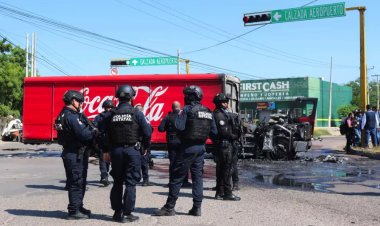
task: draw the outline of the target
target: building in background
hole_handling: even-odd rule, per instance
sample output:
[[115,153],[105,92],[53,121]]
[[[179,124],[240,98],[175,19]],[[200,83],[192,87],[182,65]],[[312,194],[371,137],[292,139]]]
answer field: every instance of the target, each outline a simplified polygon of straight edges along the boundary
[[[240,86],[240,112],[245,119],[250,120],[264,120],[274,111],[281,111],[286,112],[291,105],[290,102],[291,101],[298,97],[314,97],[318,98],[316,127],[327,127],[328,125],[330,82],[329,81],[325,81],[320,78],[308,77],[297,77],[295,78],[287,78],[256,80],[242,80]],[[337,112],[340,107],[351,103],[352,99],[352,87],[344,86],[333,83],[332,86],[331,126],[338,126],[341,120]],[[297,109],[299,115],[307,115],[311,110],[311,106],[304,106],[304,108]]]

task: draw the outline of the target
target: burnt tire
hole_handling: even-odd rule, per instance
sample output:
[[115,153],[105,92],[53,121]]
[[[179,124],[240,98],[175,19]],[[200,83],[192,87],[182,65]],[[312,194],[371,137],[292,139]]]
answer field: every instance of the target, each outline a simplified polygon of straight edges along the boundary
[[289,142],[290,144],[289,138],[281,136],[277,136],[274,140],[273,142],[273,146],[274,150],[270,152],[267,153],[267,157],[272,160],[289,160],[294,159],[295,155],[295,154],[294,150],[288,151],[289,147]]

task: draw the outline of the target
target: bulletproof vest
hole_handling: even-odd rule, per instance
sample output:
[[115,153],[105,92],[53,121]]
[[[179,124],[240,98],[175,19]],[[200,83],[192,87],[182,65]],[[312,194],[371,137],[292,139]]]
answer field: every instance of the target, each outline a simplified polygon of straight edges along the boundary
[[181,140],[185,140],[186,142],[190,142],[194,143],[199,144],[203,143],[204,144],[207,139],[210,132],[212,120],[213,120],[212,112],[206,107],[203,106],[199,104],[197,104],[187,114],[186,129],[182,134],[181,132]]
[[376,117],[375,112],[365,112],[366,116],[366,120],[365,129],[375,129],[376,127]]
[[68,109],[64,108],[59,114],[55,121],[55,122],[54,126],[57,131],[57,138],[58,144],[62,145],[64,147],[68,147],[68,146],[76,148],[83,146],[76,138],[66,119],[67,119],[68,115],[72,114],[76,114],[73,111]]
[[125,107],[121,108],[114,110],[111,118],[110,127],[110,138],[112,146],[117,146],[134,144],[139,141],[139,126],[136,118],[137,110],[132,107]]
[[232,140],[234,136],[233,131],[233,124],[231,116],[233,116],[228,113],[223,112],[223,110],[219,109],[215,109],[213,113],[215,118],[216,125],[218,130],[218,136],[221,140],[222,139]]
[[63,110],[59,113],[59,114],[57,118],[55,119],[54,126],[57,131],[57,134],[58,144],[65,146],[68,144],[69,144],[69,138],[70,140],[69,132],[67,126],[64,121],[65,113],[67,111]]

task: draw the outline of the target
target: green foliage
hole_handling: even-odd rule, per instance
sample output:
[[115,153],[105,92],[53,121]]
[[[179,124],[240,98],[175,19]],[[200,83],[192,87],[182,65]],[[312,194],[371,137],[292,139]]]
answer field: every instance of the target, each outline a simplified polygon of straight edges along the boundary
[[[361,103],[360,98],[360,78],[359,78],[354,81],[351,81],[344,85],[352,87],[352,105],[358,106],[362,106],[359,104]],[[369,89],[368,88],[369,95],[369,100],[370,98],[369,104],[373,106],[376,106],[377,104],[377,82],[373,81],[369,82],[368,81]],[[368,96],[365,97],[368,98]]]
[[8,106],[0,104],[0,115],[2,116],[11,115],[16,118],[19,118],[20,116],[20,112],[17,110],[13,110]]
[[19,117],[22,110],[23,87],[23,83],[25,63],[25,50],[11,44],[4,38],[0,43],[0,109],[0,116],[4,116],[11,115]]
[[355,111],[353,110],[358,109],[358,106],[349,104],[350,105],[344,105],[338,108],[337,112],[338,114],[341,118],[346,117],[347,117],[349,113]]

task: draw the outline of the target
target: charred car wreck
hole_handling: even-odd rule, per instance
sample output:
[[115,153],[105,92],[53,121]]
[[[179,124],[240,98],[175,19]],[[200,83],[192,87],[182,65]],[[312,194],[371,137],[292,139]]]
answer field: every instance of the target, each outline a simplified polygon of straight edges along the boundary
[[254,125],[245,122],[243,128],[244,128],[243,145],[241,152],[241,157],[268,158],[274,160],[291,160],[295,158],[297,152],[303,152],[308,150],[311,146],[316,113],[317,98],[310,98],[300,97],[290,102],[290,107],[287,113],[278,112],[271,114],[268,120],[264,119],[256,125]]

